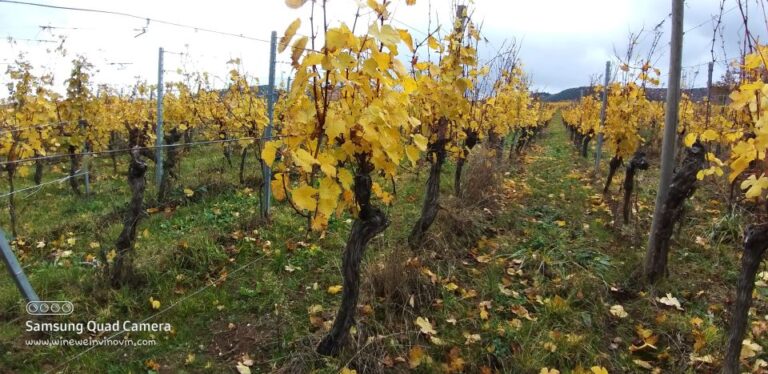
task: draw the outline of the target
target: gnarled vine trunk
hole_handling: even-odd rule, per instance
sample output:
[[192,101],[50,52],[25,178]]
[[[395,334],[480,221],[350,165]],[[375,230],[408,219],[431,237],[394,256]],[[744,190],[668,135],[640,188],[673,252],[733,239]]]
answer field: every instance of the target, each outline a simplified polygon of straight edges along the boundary
[[586,135],[583,140],[581,146],[581,153],[582,157],[586,158],[588,154],[589,144],[592,139],[594,135],[594,131],[590,130],[589,134]]
[[72,189],[76,196],[81,196],[82,193],[79,188],[79,178],[76,177],[80,167],[81,156],[77,155],[77,150],[74,146],[70,145],[68,148],[70,163],[69,178],[69,182]]
[[[223,154],[230,168],[233,166],[232,157],[233,151],[233,147],[232,142],[226,142],[224,143],[223,144]],[[221,131],[220,134],[220,138],[224,140],[228,140],[230,139],[228,135],[225,131]]]
[[669,246],[674,227],[681,215],[684,202],[694,194],[696,187],[698,173],[704,166],[706,150],[702,144],[698,141],[686,150],[686,156],[681,166],[674,176],[660,213],[660,219],[658,227],[651,235],[645,259],[645,278],[648,283],[654,283],[666,275]]
[[241,185],[245,185],[245,178],[244,173],[246,158],[247,157],[248,145],[244,146],[241,152],[241,156],[239,172],[239,180]]
[[446,154],[445,148],[446,144],[445,133],[447,125],[447,120],[441,118],[439,123],[438,138],[435,142],[429,144],[427,156],[431,163],[431,165],[425,192],[421,215],[413,227],[408,238],[408,242],[411,249],[416,249],[422,244],[425,233],[433,223],[437,215],[439,208],[440,177]]
[[631,210],[630,206],[632,193],[634,189],[634,185],[635,175],[638,170],[648,170],[649,165],[645,157],[646,156],[645,152],[637,151],[633,156],[626,169],[625,177],[623,185],[624,189],[623,216],[623,220],[624,224],[628,224]]
[[134,280],[133,258],[134,254],[133,248],[136,237],[137,225],[144,213],[143,204],[143,198],[146,184],[145,179],[145,175],[147,168],[147,164],[140,160],[140,153],[136,147],[131,152],[131,160],[128,172],[128,183],[130,187],[132,195],[124,221],[123,228],[116,242],[116,253],[111,267],[109,277],[112,288],[118,288]]
[[462,151],[462,157],[457,161],[454,179],[454,192],[455,196],[461,196],[461,174],[467,158],[470,152],[478,142],[478,136],[477,132],[471,131],[467,131],[467,137],[465,140],[464,148]]
[[[34,180],[35,184],[39,186],[42,182],[43,175],[44,169],[44,165],[42,160],[36,160],[35,163],[35,167]],[[41,156],[36,154],[36,158],[37,157]]]
[[[521,130],[517,142],[514,147],[516,154],[520,154],[524,148],[528,143],[530,139],[533,135],[533,131],[525,129],[527,130]],[[510,159],[512,159],[512,153],[510,149]]]
[[608,192],[614,176],[619,167],[622,163],[622,158],[615,156],[609,161],[609,171],[607,177],[606,184],[603,191],[604,194],[607,194]]
[[117,152],[114,151],[117,149],[117,134],[114,130],[110,134],[110,139],[108,147],[111,152],[110,151],[110,156],[113,170],[113,174],[117,174],[118,173],[117,166]]
[[495,157],[498,163],[502,163],[503,157],[504,143],[505,139],[494,132],[489,130],[488,135],[488,144],[494,149],[495,153]]
[[741,263],[741,270],[738,280],[736,294],[736,300],[733,306],[732,318],[730,324],[728,340],[723,366],[723,374],[740,374],[740,354],[742,347],[742,343],[748,322],[748,312],[751,306],[753,292],[756,275],[764,253],[768,247],[768,224],[749,226],[745,232],[744,245],[744,250]]
[[9,213],[10,217],[12,234],[14,238],[17,237],[17,221],[15,201],[14,197],[15,193],[14,179],[14,175],[16,170],[16,164],[7,164],[6,169],[9,186],[9,191],[8,195],[9,201]]
[[182,138],[182,134],[175,129],[172,129],[169,133],[164,136],[164,142],[167,147],[165,150],[165,156],[163,160],[163,173],[161,177],[161,181],[158,192],[158,200],[162,201],[166,200],[171,189],[171,178],[176,179],[177,175],[175,171],[179,156],[180,149],[176,144]]
[[343,256],[342,267],[343,278],[342,301],[330,332],[324,337],[316,349],[318,353],[326,356],[338,354],[348,338],[349,331],[353,324],[359,295],[360,277],[360,267],[363,255],[369,241],[388,227],[389,223],[384,212],[370,204],[372,182],[370,176],[371,166],[367,165],[367,161],[363,161],[354,181],[354,195],[360,210],[358,217],[353,223]]

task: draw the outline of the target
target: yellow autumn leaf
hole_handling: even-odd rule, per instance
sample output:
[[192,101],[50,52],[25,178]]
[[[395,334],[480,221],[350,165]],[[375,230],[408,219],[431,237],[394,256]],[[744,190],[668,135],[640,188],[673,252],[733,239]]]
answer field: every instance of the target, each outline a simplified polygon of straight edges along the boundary
[[406,155],[412,166],[415,166],[420,157],[421,152],[417,146],[411,145],[406,145],[405,148]]
[[427,150],[427,145],[428,141],[427,138],[420,134],[414,134],[412,137],[415,145],[423,152]]
[[479,342],[482,340],[480,334],[472,334],[464,331],[463,336],[465,337],[465,341],[464,344],[467,345],[471,345]]
[[353,369],[350,369],[346,367],[345,367],[338,373],[341,374],[357,374],[357,371]]
[[729,182],[733,182],[748,166],[750,162],[749,158],[743,157],[739,157],[730,164],[731,173],[729,175]]
[[409,351],[408,357],[409,363],[410,368],[413,369],[417,367],[425,361],[426,355],[424,349],[420,346],[413,346]]
[[763,173],[758,179],[755,175],[751,175],[745,180],[741,183],[740,187],[742,190],[746,190],[745,197],[752,199],[761,197],[763,189],[768,189],[768,179]]
[[672,296],[672,294],[668,293],[667,292],[666,296],[660,298],[656,298],[656,302],[657,301],[667,306],[670,306],[675,308],[678,310],[683,311],[683,309],[678,299],[677,298]]
[[400,39],[404,42],[411,52],[413,52],[414,48],[413,44],[412,37],[408,30],[403,29],[399,29],[397,30],[400,36]]
[[113,249],[109,251],[106,256],[107,262],[112,263],[117,254],[117,253],[115,249]]
[[272,194],[274,198],[278,201],[282,201],[286,198],[285,191],[285,186],[287,186],[287,180],[285,183],[283,179],[285,174],[281,173],[277,173],[273,175],[274,179],[270,182]]
[[690,147],[696,142],[697,138],[697,137],[695,133],[688,133],[685,138],[684,140],[684,144],[686,147]]
[[367,0],[367,5],[372,9],[378,13],[382,13],[385,8],[375,0]]
[[293,159],[296,165],[300,167],[305,172],[310,173],[313,169],[313,165],[318,164],[318,161],[306,150],[302,148],[297,150],[293,152]]
[[550,369],[546,367],[545,367],[540,370],[539,374],[560,374],[560,371],[556,369]]
[[309,0],[285,0],[286,5],[291,8],[295,9],[299,8],[307,2]]
[[236,369],[238,373],[239,374],[250,374],[252,373],[249,367],[245,365],[241,362],[237,362],[239,363],[236,363]]
[[305,36],[303,36],[296,40],[292,46],[292,53],[291,60],[294,67],[299,67],[299,60],[305,49],[309,39]]
[[183,193],[188,197],[190,197],[194,196],[194,191],[188,188],[184,188]]
[[742,360],[754,357],[758,353],[763,351],[763,347],[758,344],[753,342],[749,339],[744,339],[742,342],[742,348],[740,354],[740,359]]
[[333,286],[329,286],[327,289],[327,293],[333,295],[335,295],[342,291],[343,287],[344,286],[339,285],[335,285]]
[[428,40],[428,44],[429,48],[436,50],[440,48],[440,45],[437,39],[432,36],[429,36]]
[[331,155],[326,153],[322,153],[318,156],[317,160],[320,165],[321,171],[328,176],[332,178],[336,178],[336,159]]
[[638,359],[634,359],[633,362],[634,363],[639,366],[643,368],[648,370],[652,370],[653,368],[653,367],[650,362]]
[[274,162],[279,144],[277,141],[269,141],[266,142],[262,151],[261,157],[262,159],[268,167],[271,167]]
[[318,191],[319,199],[317,211],[324,216],[326,220],[332,215],[339,201],[339,196],[342,192],[336,181],[328,177],[324,177],[320,182]]
[[155,299],[152,296],[151,298],[150,296],[149,301],[151,308],[156,310],[160,309],[161,305],[160,301]]
[[427,318],[422,317],[418,317],[415,321],[416,326],[418,326],[420,330],[420,332],[426,335],[435,335],[438,333],[437,332]]
[[333,116],[329,115],[326,121],[325,126],[325,133],[328,139],[336,139],[337,137],[345,132],[345,123],[342,118],[336,117],[338,116]]
[[700,137],[702,141],[710,141],[717,140],[719,136],[718,135],[715,131],[711,129],[707,129],[702,133]]
[[317,201],[315,197],[317,193],[317,189],[305,184],[301,186],[292,190],[291,193],[291,200],[293,201],[297,208],[311,212],[315,210],[317,206]]
[[339,169],[337,173],[337,177],[342,186],[345,190],[351,190],[352,185],[354,181],[354,178],[352,174],[349,170],[345,169]]
[[629,315],[628,314],[624,309],[622,305],[612,305],[610,309],[610,313],[614,316],[620,318],[625,318]]
[[590,369],[593,374],[609,374],[608,370],[606,368],[599,366],[594,366]]
[[[301,19],[297,18],[287,27],[284,33],[279,42],[278,49],[278,53],[282,53],[287,47],[301,24]],[[294,3],[298,3],[300,1],[294,1]],[[290,0],[286,0],[287,4]]]

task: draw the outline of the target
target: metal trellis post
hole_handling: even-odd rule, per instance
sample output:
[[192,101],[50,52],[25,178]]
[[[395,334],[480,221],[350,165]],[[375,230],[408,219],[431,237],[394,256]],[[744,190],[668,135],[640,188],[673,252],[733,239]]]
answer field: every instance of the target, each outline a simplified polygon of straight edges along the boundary
[[[276,31],[272,31],[271,36],[270,51],[269,74],[267,92],[267,101],[268,123],[264,133],[264,141],[271,141],[274,118],[275,92],[275,81],[276,55],[277,35]],[[263,218],[269,218],[269,210],[271,203],[271,168],[263,162],[262,164],[263,186],[263,193],[261,209],[261,214]]]
[[163,118],[163,84],[163,59],[164,51],[162,47],[159,48],[158,65],[157,96],[157,118],[156,127],[155,174],[155,180],[157,188],[160,188],[163,172],[163,150],[162,146],[164,141]]
[[0,229],[0,254],[2,254],[3,260],[7,268],[17,287],[25,299],[30,302],[33,301],[39,301],[39,298],[30,283],[12,250],[4,232]]

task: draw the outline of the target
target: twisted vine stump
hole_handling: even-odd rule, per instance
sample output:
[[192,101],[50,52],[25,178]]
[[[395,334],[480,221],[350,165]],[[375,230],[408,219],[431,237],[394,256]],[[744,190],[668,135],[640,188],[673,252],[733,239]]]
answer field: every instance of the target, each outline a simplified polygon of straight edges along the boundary
[[603,191],[604,194],[608,194],[612,180],[616,172],[621,165],[623,161],[621,157],[615,156],[609,161],[609,171],[607,177],[606,184]]
[[440,188],[440,177],[442,169],[446,156],[446,147],[447,141],[445,135],[447,124],[447,120],[441,118],[438,125],[439,127],[437,140],[429,144],[427,152],[427,157],[431,163],[430,171],[427,182],[426,190],[420,217],[414,225],[408,238],[409,247],[414,250],[422,244],[425,233],[433,223],[438,213],[439,207],[438,203]]
[[241,185],[245,185],[245,165],[247,156],[248,146],[247,144],[246,146],[244,146],[241,152],[241,157],[239,171],[239,181]]
[[[519,155],[528,144],[531,139],[536,135],[536,130],[524,129],[526,130],[521,130],[521,134],[515,147],[515,153]],[[512,149],[510,149],[510,161],[512,158]]]
[[633,156],[626,169],[625,177],[623,185],[624,189],[623,214],[623,221],[625,225],[629,223],[629,219],[631,211],[630,204],[631,206],[631,198],[635,184],[635,175],[638,170],[648,170],[649,165],[645,157],[646,156],[645,152],[637,151]]
[[118,149],[118,139],[116,131],[110,131],[110,139],[108,145],[108,150],[113,151],[110,154],[111,162],[112,164],[113,174],[118,174],[117,163],[117,154],[114,150]]
[[11,231],[14,238],[17,237],[17,218],[15,200],[15,195],[14,176],[18,165],[14,163],[10,163],[5,166],[9,188],[8,198],[9,206],[9,212],[11,224]]
[[79,178],[75,177],[80,168],[81,156],[78,155],[78,150],[74,146],[70,145],[68,148],[70,162],[69,179],[69,183],[71,188],[77,197],[82,195],[79,186]]
[[660,223],[656,231],[652,232],[645,259],[645,278],[650,285],[666,275],[667,270],[667,261],[671,237],[673,233],[674,226],[681,216],[684,202],[695,193],[698,172],[704,167],[706,150],[702,143],[697,141],[691,147],[686,149],[686,155],[679,169],[674,176],[661,211]]
[[577,131],[574,138],[574,146],[578,149],[580,150],[582,146],[584,141],[585,135],[584,135]]
[[144,214],[143,205],[143,198],[146,185],[145,176],[147,165],[140,158],[140,153],[137,146],[131,152],[131,160],[128,172],[128,183],[130,187],[132,195],[124,221],[124,225],[116,243],[116,252],[110,272],[109,277],[112,288],[118,288],[135,280],[133,265],[134,247],[138,222]]
[[742,347],[742,343],[748,322],[748,312],[751,306],[753,292],[756,275],[763,256],[768,246],[768,223],[760,225],[753,225],[746,229],[744,241],[744,252],[742,256],[741,269],[737,285],[736,295],[730,327],[726,352],[723,364],[723,374],[740,374],[740,354]]
[[457,161],[454,179],[454,192],[455,196],[461,196],[461,174],[467,158],[470,152],[478,142],[478,135],[476,131],[467,131],[467,137],[464,144],[464,148],[462,151],[462,157]]
[[489,131],[488,136],[488,143],[495,151],[495,157],[498,163],[501,163],[503,160],[503,154],[505,138],[498,135],[494,131]]
[[353,324],[359,296],[360,276],[360,266],[364,252],[370,240],[387,228],[389,223],[384,212],[370,204],[372,181],[369,174],[373,168],[366,161],[355,177],[354,184],[354,193],[356,201],[360,208],[360,212],[357,219],[353,223],[343,256],[342,265],[343,280],[342,301],[330,332],[323,338],[315,350],[320,354],[328,356],[337,355],[348,339],[349,331]]
[[[44,170],[44,165],[42,161],[43,160],[36,160],[35,162],[35,166],[34,181],[36,186],[39,186],[42,182]],[[40,157],[41,155],[37,153],[35,153],[35,157]]]
[[167,147],[165,151],[166,155],[163,160],[163,173],[161,177],[161,181],[158,193],[158,200],[162,201],[166,200],[171,189],[171,178],[176,179],[177,177],[175,170],[175,168],[179,158],[180,149],[176,144],[182,139],[182,134],[178,130],[174,128],[169,133],[164,135],[164,142]]
[[581,153],[582,157],[587,158],[588,154],[589,144],[592,139],[593,139],[594,135],[594,130],[590,129],[589,133],[585,136],[581,145]]

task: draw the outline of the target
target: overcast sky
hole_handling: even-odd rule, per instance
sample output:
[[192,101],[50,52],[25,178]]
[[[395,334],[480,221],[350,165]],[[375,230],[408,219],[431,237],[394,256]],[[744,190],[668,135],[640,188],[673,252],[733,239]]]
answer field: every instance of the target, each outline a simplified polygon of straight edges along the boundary
[[[172,52],[186,52],[186,55],[166,54],[166,80],[178,79],[175,70],[206,71],[220,77],[214,82],[221,87],[228,71],[226,63],[230,58],[242,58],[246,72],[259,78],[262,83],[267,82],[269,43],[270,31],[275,30],[280,35],[293,19],[301,17],[304,22],[298,33],[307,35],[311,32],[308,23],[309,5],[297,10],[286,8],[284,0],[216,1],[136,0],[126,1],[83,0],[29,0],[45,4],[115,11],[254,37],[263,41],[224,36],[125,17],[104,14],[52,9],[0,2],[0,36],[17,38],[16,43],[0,42],[0,64],[11,62],[22,51],[36,65],[54,71],[57,86],[61,87],[70,67],[69,61],[78,54],[84,54],[98,69],[93,81],[128,88],[139,76],[154,84],[157,78],[158,46]],[[614,51],[625,53],[628,34],[642,29],[649,30],[665,19],[656,67],[662,69],[662,79],[666,80],[669,56],[670,0],[475,0],[473,19],[483,24],[483,35],[489,42],[481,44],[480,56],[489,56],[507,39],[515,38],[522,43],[521,57],[535,89],[554,93],[566,88],[588,84],[590,76],[603,73],[606,60],[615,60]],[[685,9],[684,64],[689,85],[702,86],[706,84],[706,64],[710,59],[713,16],[718,13],[719,0],[687,0]],[[416,6],[407,7],[402,0],[395,0],[393,26],[411,29],[414,39],[423,38],[428,26],[430,1],[418,0]],[[743,27],[736,0],[726,0],[724,21],[725,57],[719,37],[715,51],[719,60],[738,56]],[[354,0],[329,0],[328,20],[333,24],[341,21],[352,23],[358,2]],[[751,4],[751,31],[765,40],[766,28],[763,10],[757,7],[754,0],[746,0]],[[447,25],[451,11],[452,0],[431,0],[433,26],[438,20]],[[290,76],[289,55],[278,56],[277,75],[278,82]],[[67,57],[62,57],[45,51],[56,47],[54,41],[61,35],[66,36]],[[637,49],[645,54],[651,38],[649,33]],[[724,70],[724,63],[717,63],[715,71],[715,81]],[[0,95],[8,96],[4,88]],[[8,82],[4,75],[0,81]]]

